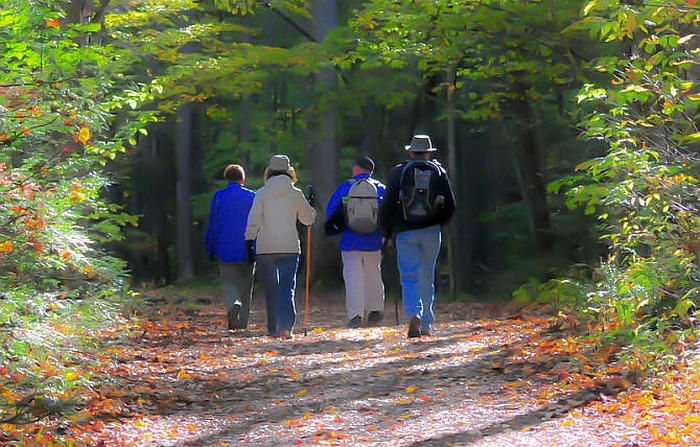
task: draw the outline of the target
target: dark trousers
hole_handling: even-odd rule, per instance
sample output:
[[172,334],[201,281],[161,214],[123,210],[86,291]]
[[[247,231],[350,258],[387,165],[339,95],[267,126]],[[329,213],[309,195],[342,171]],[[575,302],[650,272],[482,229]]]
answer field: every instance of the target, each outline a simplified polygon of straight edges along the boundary
[[240,328],[246,328],[249,321],[250,307],[253,290],[253,284],[255,268],[255,264],[251,264],[246,262],[234,262],[232,263],[224,262],[219,263],[220,274],[227,311],[235,305],[241,306],[238,323]]

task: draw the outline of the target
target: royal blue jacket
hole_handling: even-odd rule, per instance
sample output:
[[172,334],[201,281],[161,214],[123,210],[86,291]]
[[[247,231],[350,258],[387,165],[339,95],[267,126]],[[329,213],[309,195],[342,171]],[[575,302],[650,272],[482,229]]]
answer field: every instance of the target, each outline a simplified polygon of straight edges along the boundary
[[224,262],[247,262],[246,242],[244,236],[248,217],[256,193],[235,182],[230,182],[226,188],[216,191],[212,199],[206,236],[206,254],[213,254],[220,260]]
[[[381,249],[382,243],[382,237],[380,229],[371,234],[358,234],[346,228],[343,231],[340,242],[340,251],[376,251]],[[343,201],[343,197],[347,196],[352,185],[359,179],[368,178],[377,188],[379,204],[381,204],[384,196],[385,186],[380,182],[374,179],[370,178],[369,174],[361,173],[340,185],[331,197],[326,208],[326,218],[329,219],[337,213],[342,211]]]

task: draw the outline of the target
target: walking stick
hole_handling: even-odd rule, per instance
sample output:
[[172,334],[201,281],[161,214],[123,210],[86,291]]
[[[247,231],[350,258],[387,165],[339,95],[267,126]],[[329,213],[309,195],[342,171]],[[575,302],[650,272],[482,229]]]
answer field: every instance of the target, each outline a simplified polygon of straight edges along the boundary
[[398,299],[399,301],[398,295],[395,298],[394,302],[395,304],[395,317],[396,325],[397,327],[400,323],[399,322],[399,318]]
[[305,275],[306,279],[305,286],[305,304],[304,327],[304,336],[308,335],[307,329],[308,325],[310,290],[310,278],[311,256],[311,226],[307,226],[307,236],[306,259],[306,269]]

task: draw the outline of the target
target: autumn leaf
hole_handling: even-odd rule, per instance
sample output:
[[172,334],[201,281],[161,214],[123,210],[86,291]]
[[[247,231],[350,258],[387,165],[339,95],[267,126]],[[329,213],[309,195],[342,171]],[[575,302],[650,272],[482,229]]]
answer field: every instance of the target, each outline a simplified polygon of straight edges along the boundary
[[12,252],[14,247],[12,242],[10,241],[5,241],[1,243],[0,244],[0,253],[8,253]]
[[45,22],[47,27],[59,27],[60,25],[60,21],[55,19],[46,19]]
[[78,134],[77,140],[82,143],[85,144],[89,141],[91,135],[90,130],[89,128],[85,127],[81,127],[81,128]]
[[419,389],[418,388],[417,386],[410,385],[412,386],[407,386],[405,390],[406,393],[412,393]]
[[193,376],[183,369],[180,369],[177,375],[177,376],[179,379],[188,380],[193,378]]
[[307,389],[302,389],[292,395],[295,397],[302,397],[306,395],[308,391]]

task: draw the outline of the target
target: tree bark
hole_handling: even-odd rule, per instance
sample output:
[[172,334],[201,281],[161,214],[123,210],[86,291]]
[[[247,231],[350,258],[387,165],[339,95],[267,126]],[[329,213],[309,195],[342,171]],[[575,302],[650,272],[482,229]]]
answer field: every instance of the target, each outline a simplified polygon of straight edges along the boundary
[[175,144],[176,162],[176,254],[177,276],[179,280],[187,280],[194,277],[194,272],[192,238],[192,206],[191,202],[192,180],[191,164],[192,144],[193,104],[187,102],[178,108],[176,116],[176,139]]
[[513,86],[517,96],[515,101],[514,108],[520,127],[518,135],[519,143],[519,149],[518,164],[521,181],[522,192],[527,205],[530,231],[538,249],[544,252],[549,252],[552,247],[552,239],[545,183],[545,176],[541,164],[540,150],[535,137],[533,118],[527,96],[528,87],[524,82],[516,81]]
[[[456,116],[454,108],[455,76],[455,67],[451,66],[447,69],[446,107],[447,145],[447,158],[450,178],[454,189],[454,193],[456,197],[460,197],[460,182],[458,156],[456,144]],[[456,253],[460,246],[459,215],[458,213],[448,226],[447,246],[449,269],[449,282],[450,294],[454,297],[459,296],[462,292],[462,285],[459,264],[457,261],[458,257]]]
[[[338,151],[336,137],[336,120],[337,108],[335,102],[331,97],[337,87],[336,76],[335,72],[329,68],[323,68],[315,78],[315,83],[322,99],[321,110],[313,141],[312,157],[310,161],[316,189],[317,197],[320,204],[325,204],[335,189],[338,178]],[[328,33],[338,25],[336,0],[314,0],[312,5],[314,20],[314,35],[319,42],[323,41]]]
[[[307,135],[307,156],[316,195],[316,206],[319,212],[312,239],[313,249],[313,267],[312,272],[315,280],[326,277],[339,277],[340,261],[333,240],[323,237],[323,225],[325,221],[325,206],[337,185],[339,174],[338,146],[336,141],[337,109],[333,95],[337,86],[335,71],[325,67],[313,79],[314,96],[319,98],[319,114],[306,113],[307,123],[313,132]],[[314,20],[313,29],[315,39],[320,42],[338,25],[336,0],[313,0],[312,11]]]

